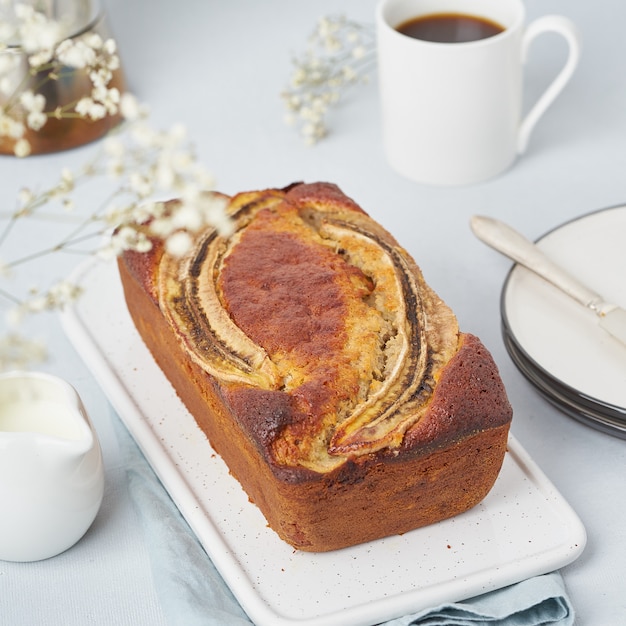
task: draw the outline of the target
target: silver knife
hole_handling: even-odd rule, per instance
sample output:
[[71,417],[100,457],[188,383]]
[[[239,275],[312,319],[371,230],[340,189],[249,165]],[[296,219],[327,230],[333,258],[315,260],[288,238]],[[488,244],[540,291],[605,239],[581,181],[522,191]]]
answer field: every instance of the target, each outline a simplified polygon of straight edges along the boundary
[[613,337],[626,345],[626,310],[614,304],[606,302],[599,294],[590,289],[547,257],[537,246],[505,223],[493,218],[482,216],[473,216],[470,221],[471,230],[484,243],[537,274],[598,315],[600,326]]

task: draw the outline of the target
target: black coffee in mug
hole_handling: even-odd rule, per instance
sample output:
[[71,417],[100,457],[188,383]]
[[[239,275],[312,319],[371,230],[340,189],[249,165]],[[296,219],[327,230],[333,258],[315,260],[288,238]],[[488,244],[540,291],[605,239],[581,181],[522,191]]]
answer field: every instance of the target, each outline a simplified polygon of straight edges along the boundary
[[499,24],[486,18],[470,15],[451,13],[433,14],[420,16],[406,20],[395,28],[398,32],[413,38],[431,42],[444,43],[461,43],[475,41],[494,36],[506,30]]

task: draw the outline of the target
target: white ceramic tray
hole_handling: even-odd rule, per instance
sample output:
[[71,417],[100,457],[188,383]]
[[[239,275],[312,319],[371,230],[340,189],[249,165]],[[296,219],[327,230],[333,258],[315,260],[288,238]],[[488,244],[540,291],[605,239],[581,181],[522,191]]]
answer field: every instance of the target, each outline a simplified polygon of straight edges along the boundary
[[454,601],[480,594],[560,567],[574,560],[584,549],[586,535],[579,518],[516,441],[511,438],[502,471],[490,495],[474,509],[452,519],[405,534],[330,553],[314,554],[294,550],[273,533],[201,433],[142,343],[128,315],[114,264],[101,264],[82,269],[85,293],[76,306],[61,316],[67,333],[247,614],[258,626],[356,626],[377,623],[447,601]]

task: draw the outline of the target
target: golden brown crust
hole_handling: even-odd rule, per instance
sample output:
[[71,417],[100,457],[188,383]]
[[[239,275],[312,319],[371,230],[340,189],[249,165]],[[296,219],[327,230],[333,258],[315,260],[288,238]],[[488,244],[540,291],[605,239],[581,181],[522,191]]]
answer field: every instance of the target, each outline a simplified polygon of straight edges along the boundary
[[[475,336],[459,333],[453,314],[425,283],[418,268],[394,239],[333,185],[319,184],[240,194],[231,200],[231,209],[243,225],[230,243],[217,245],[209,238],[182,270],[157,247],[149,255],[125,254],[119,265],[126,298],[134,322],[156,360],[213,445],[276,532],[295,547],[315,551],[330,550],[409,530],[460,513],[483,499],[497,477],[505,452],[511,409],[493,359]],[[217,342],[225,341],[210,363],[191,352],[198,342],[177,325],[194,315]],[[171,306],[168,289],[195,302],[190,308],[162,311]],[[199,278],[183,289],[176,281],[193,273]],[[382,381],[363,380],[378,366]],[[382,342],[379,333],[395,333],[399,338]],[[205,316],[229,314],[211,325]],[[380,351],[393,368],[376,360]],[[416,367],[423,377],[414,381]]]

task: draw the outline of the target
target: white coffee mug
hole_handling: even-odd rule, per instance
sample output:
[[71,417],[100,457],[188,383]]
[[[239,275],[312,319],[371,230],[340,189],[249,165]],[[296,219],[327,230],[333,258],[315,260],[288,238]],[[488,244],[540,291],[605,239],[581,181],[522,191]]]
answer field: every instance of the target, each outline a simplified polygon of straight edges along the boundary
[[[499,174],[510,166],[518,155],[524,152],[533,127],[572,76],[580,57],[580,43],[576,28],[568,18],[554,15],[540,17],[526,26],[524,5],[521,0],[381,0],[377,8],[377,46],[384,149],[390,165],[399,173],[417,182],[439,185],[460,185],[481,182]],[[569,47],[568,58],[560,72],[527,115],[522,120],[523,67],[531,42],[543,32],[556,32],[565,38]],[[437,43],[413,38],[396,31],[399,25],[414,18],[434,14],[459,14],[479,17],[499,24],[505,30],[489,38],[463,43]]]

